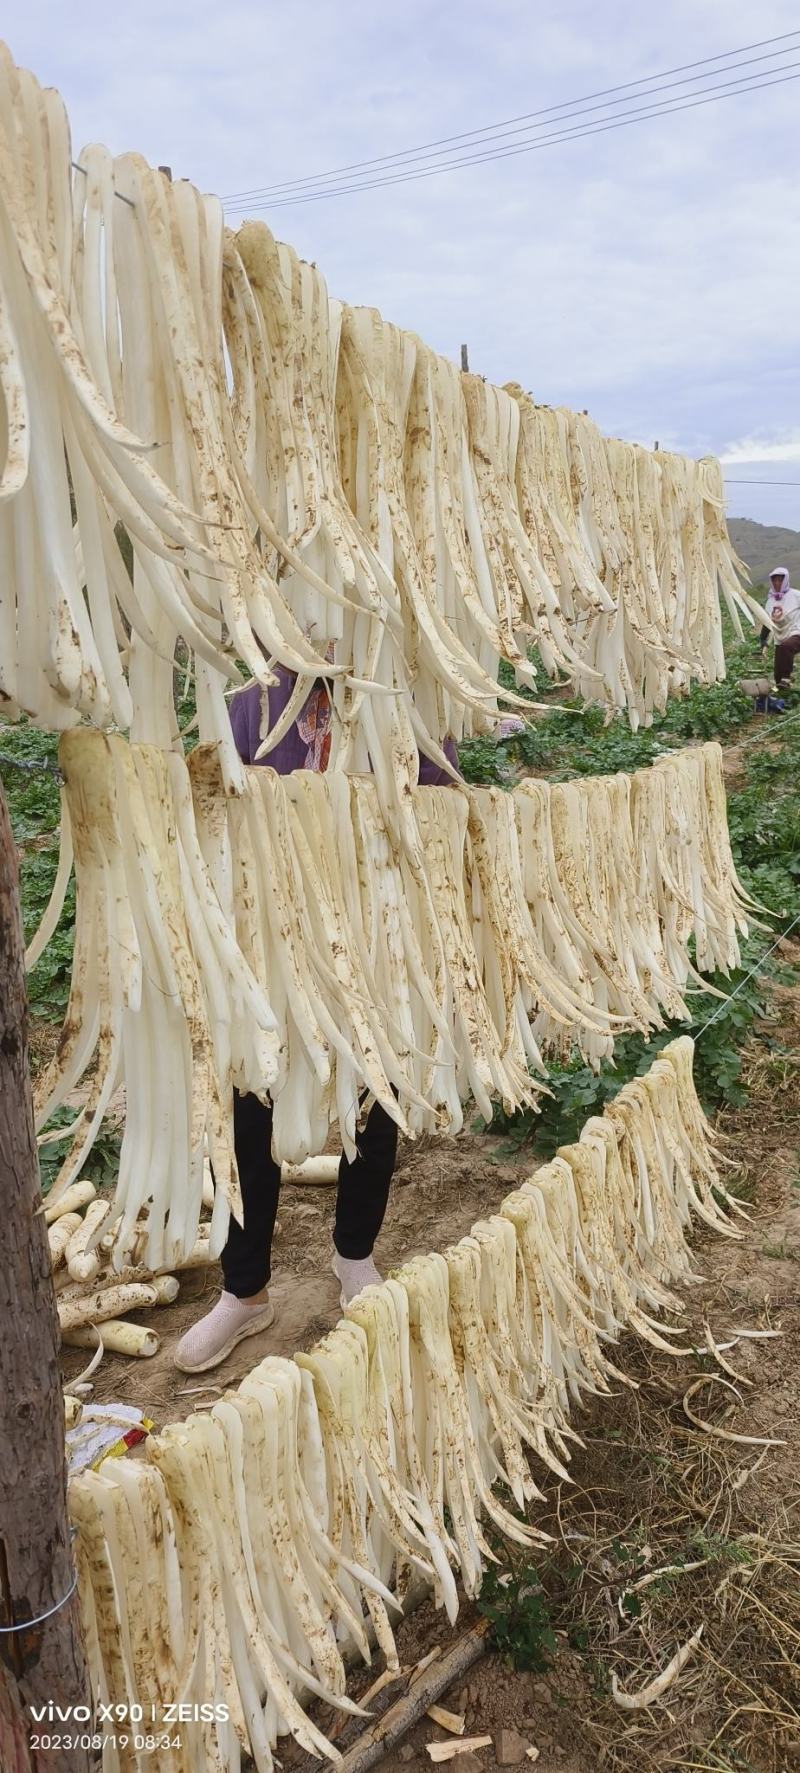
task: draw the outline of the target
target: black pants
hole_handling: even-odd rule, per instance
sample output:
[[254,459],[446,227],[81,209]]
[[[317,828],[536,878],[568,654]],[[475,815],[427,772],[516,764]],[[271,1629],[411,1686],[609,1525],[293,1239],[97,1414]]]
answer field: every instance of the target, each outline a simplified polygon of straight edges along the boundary
[[[255,1095],[234,1093],[234,1141],[243,1205],[243,1227],[231,1218],[228,1238],[220,1259],[227,1292],[244,1299],[260,1291],[270,1279],[270,1256],[280,1190],[281,1170],[271,1153],[272,1107],[261,1103]],[[364,1130],[357,1135],[357,1156],[351,1164],[343,1154],[340,1161],[333,1241],[337,1252],[345,1258],[359,1260],[371,1254],[385,1215],[399,1136],[396,1124],[376,1102],[369,1113]]]
[[776,684],[789,680],[792,675],[795,656],[800,653],[800,635],[789,636],[785,641],[776,641],[774,659],[774,673]]

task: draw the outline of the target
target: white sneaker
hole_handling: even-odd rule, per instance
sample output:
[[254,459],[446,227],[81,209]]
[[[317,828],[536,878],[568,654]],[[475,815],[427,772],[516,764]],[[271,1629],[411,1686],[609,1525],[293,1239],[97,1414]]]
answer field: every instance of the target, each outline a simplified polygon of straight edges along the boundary
[[340,1283],[340,1302],[342,1310],[368,1286],[381,1284],[382,1278],[375,1265],[372,1255],[360,1260],[346,1259],[335,1249],[332,1264],[333,1271]]
[[188,1331],[178,1344],[174,1356],[174,1364],[181,1371],[189,1374],[203,1372],[219,1365],[242,1340],[268,1328],[274,1320],[274,1308],[269,1300],[254,1304],[223,1291],[220,1298],[212,1310]]

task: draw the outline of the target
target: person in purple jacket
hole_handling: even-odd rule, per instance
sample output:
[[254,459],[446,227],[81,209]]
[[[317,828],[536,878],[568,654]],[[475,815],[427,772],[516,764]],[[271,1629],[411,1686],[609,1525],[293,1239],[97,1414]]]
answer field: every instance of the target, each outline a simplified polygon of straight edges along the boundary
[[[187,1332],[176,1348],[175,1364],[182,1372],[195,1373],[213,1368],[226,1358],[240,1341],[269,1327],[275,1315],[268,1295],[271,1249],[279,1198],[281,1167],[271,1154],[272,1105],[234,1090],[234,1142],[243,1206],[243,1226],[231,1218],[228,1238],[221,1255],[224,1289],[212,1310]],[[385,1215],[397,1151],[397,1125],[376,1102],[358,1136],[355,1160],[340,1158],[333,1240],[333,1266],[340,1285],[343,1306],[369,1284],[381,1280],[372,1255]],[[299,769],[322,771],[327,767],[331,735],[331,705],[326,683],[318,682],[285,735],[260,762],[284,775]],[[230,719],[237,750],[245,764],[255,764],[262,736],[262,688],[254,681],[231,700]],[[279,682],[268,689],[268,724],[271,731],[288,704],[296,681],[293,673],[281,666],[273,667]],[[453,779],[426,757],[420,756],[419,783],[440,786]],[[456,770],[459,765],[454,741],[447,739],[442,749]]]

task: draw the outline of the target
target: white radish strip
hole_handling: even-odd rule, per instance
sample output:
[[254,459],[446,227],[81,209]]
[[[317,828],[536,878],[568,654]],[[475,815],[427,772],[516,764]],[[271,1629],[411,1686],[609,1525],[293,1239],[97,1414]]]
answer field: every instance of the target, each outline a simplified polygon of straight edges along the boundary
[[44,953],[44,949],[59,926],[60,915],[63,911],[73,865],[73,831],[69,822],[69,805],[64,787],[60,787],[60,822],[59,865],[43,919],[25,951],[25,967],[29,974]]
[[681,1672],[699,1645],[704,1628],[701,1624],[698,1630],[676,1653],[659,1675],[646,1686],[635,1693],[629,1693],[621,1687],[616,1673],[612,1672],[612,1695],[616,1704],[622,1709],[629,1711],[645,1709],[656,1702],[669,1688]]

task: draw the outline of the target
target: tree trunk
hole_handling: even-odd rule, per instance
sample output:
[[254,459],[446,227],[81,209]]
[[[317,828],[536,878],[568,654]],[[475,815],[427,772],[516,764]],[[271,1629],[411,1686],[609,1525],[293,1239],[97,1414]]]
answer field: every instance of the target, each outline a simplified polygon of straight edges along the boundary
[[4,1773],[83,1773],[90,1767],[90,1752],[75,1746],[38,1752],[29,1746],[33,1720],[30,1707],[61,1706],[63,1722],[44,1713],[41,1729],[54,1736],[82,1737],[92,1726],[71,1717],[67,1707],[91,1707],[77,1595],[59,1608],[74,1579],[66,1506],[66,1471],[62,1394],[58,1365],[58,1324],[44,1215],[37,1212],[41,1202],[28,1058],[27,1015],[17,856],[3,791],[0,784],[0,1627],[22,1624],[56,1608],[49,1620],[26,1631],[0,1633],[0,1766]]

